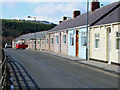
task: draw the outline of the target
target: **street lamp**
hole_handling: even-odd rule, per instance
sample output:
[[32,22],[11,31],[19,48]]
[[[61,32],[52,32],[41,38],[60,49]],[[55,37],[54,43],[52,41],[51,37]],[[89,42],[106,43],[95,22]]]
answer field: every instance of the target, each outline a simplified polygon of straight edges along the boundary
[[89,0],[87,0],[87,60],[89,60],[89,24],[88,26],[89,22]]
[[[34,40],[35,38],[34,45],[34,50],[36,50],[36,24],[34,24]],[[36,23],[36,17],[34,16],[28,16],[28,18],[34,18],[35,20]]]

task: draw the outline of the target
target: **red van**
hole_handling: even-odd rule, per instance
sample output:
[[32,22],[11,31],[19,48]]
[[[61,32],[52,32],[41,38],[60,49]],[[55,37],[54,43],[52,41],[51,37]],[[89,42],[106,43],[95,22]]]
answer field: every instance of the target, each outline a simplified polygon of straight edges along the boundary
[[23,42],[16,44],[16,49],[25,49],[26,47],[25,43],[21,43]]

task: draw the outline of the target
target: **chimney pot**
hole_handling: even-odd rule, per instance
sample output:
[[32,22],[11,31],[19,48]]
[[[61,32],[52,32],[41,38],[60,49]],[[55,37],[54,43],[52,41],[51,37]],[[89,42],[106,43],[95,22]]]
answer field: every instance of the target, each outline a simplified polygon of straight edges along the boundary
[[61,21],[59,21],[59,24],[63,22]]
[[67,20],[67,17],[65,15],[63,18],[63,21]]
[[74,11],[73,14],[73,18],[74,18],[80,15],[80,11]]

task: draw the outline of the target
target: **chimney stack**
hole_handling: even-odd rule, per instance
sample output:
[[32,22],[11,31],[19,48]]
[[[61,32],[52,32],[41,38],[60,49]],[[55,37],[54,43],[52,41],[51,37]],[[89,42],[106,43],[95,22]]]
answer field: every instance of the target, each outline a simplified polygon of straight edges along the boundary
[[63,18],[63,21],[67,20],[67,17],[65,15]]
[[99,8],[100,8],[100,2],[97,1],[99,0],[93,0],[91,3],[91,10],[92,12]]
[[74,18],[80,15],[80,11],[74,11],[73,14],[73,18]]

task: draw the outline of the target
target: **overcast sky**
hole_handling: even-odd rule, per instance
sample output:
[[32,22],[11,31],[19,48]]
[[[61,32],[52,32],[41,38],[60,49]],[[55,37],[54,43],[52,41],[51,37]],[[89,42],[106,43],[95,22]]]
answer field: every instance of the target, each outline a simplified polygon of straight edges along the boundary
[[[2,2],[0,4],[0,18],[7,19],[27,19],[27,16],[36,16],[37,18],[37,20],[44,20],[52,22],[58,24],[59,20],[62,20],[62,17],[65,16],[69,17],[73,17],[73,11],[76,10],[80,10],[82,14],[83,13],[87,12],[86,11],[86,1],[88,0],[2,0]],[[105,6],[119,0],[99,0],[101,4],[103,4]],[[91,4],[91,2],[93,0],[89,0]]]

